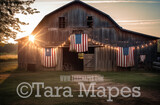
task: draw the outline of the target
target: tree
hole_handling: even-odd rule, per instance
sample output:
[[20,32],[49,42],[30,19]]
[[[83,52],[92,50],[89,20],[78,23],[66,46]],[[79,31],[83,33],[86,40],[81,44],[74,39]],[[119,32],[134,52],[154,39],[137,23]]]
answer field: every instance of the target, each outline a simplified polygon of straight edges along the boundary
[[16,37],[17,32],[22,32],[20,28],[20,25],[28,25],[28,23],[23,22],[18,19],[20,18],[16,18],[15,15],[18,14],[25,14],[23,15],[38,13],[40,12],[36,10],[38,9],[32,8],[29,6],[34,3],[35,0],[0,0],[0,43],[7,40],[7,39],[11,38],[15,39]]

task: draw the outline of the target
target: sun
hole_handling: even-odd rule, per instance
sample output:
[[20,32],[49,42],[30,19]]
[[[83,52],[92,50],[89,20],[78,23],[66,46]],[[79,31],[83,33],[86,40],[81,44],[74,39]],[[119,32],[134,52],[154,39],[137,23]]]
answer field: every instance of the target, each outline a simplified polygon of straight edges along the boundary
[[34,42],[35,37],[33,35],[29,35],[29,41]]

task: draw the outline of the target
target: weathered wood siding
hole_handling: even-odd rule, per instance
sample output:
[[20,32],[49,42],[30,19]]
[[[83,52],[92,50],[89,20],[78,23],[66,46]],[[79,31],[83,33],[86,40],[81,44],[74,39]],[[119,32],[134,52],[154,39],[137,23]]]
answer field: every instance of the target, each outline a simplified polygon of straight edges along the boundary
[[[57,12],[56,14],[52,14],[45,18],[47,19],[43,20],[42,20],[41,24],[37,27],[33,33],[36,34],[37,34],[37,38],[44,42],[43,45],[57,45],[63,42],[72,34],[73,30],[82,30],[84,34],[85,33],[89,35],[89,37],[98,41],[105,43],[113,44],[117,44],[123,46],[123,42],[126,41],[127,45],[133,45],[141,43],[142,43],[145,41],[152,40],[148,38],[147,37],[129,33],[123,32],[122,32],[114,26],[114,25],[110,20],[99,14],[98,14],[94,11],[87,9],[87,8],[77,4],[78,5],[76,5],[69,7],[62,11]],[[65,17],[66,23],[66,28],[59,28],[59,26],[58,21],[59,17]],[[93,16],[93,28],[88,28],[87,23],[87,16]]]
[[25,53],[25,48],[22,49],[23,45],[23,43],[24,42],[20,41],[18,43],[18,67],[21,68],[26,69],[27,67],[26,68],[27,64],[26,66],[26,58],[27,60],[26,56],[27,57]]
[[[99,47],[95,48],[95,70],[98,71],[116,71],[120,68],[116,66],[117,64],[116,55],[117,57],[117,50],[113,49],[110,47]],[[156,58],[157,54],[156,56],[156,49],[157,45],[155,43],[154,45],[138,49],[135,49],[134,52],[134,60],[135,64],[134,68],[139,68],[140,65],[147,69],[152,69],[152,63]],[[146,55],[146,58],[143,64],[140,63],[140,55]]]
[[[39,24],[35,29],[32,34],[36,35],[36,39],[37,39],[36,43],[39,43],[40,46],[45,47],[51,46],[54,47],[61,44],[68,39],[68,38],[72,33],[73,35],[73,31],[78,30],[82,32],[83,33],[88,34],[89,38],[93,39],[102,43],[104,43],[108,44],[112,46],[117,46],[124,47],[135,46],[147,43],[152,40],[156,39],[134,33],[125,31],[123,31],[115,26],[115,24],[109,19],[105,16],[100,13],[89,8],[85,5],[81,5],[80,3],[75,3],[75,4],[64,8],[64,9],[57,11],[46,16],[45,17]],[[116,70],[116,51],[108,47],[96,47],[95,50],[95,70],[110,71]],[[40,59],[39,56],[41,55],[40,50],[29,45],[23,48],[21,47],[25,44],[23,44],[19,40],[19,54],[18,52],[19,59],[18,57],[19,66],[22,67],[26,68],[26,67],[28,63],[37,64],[37,66],[40,70],[42,68],[40,63]],[[152,62],[152,61],[156,59],[156,45],[152,45],[154,46],[138,50],[135,50],[135,67],[138,67],[139,57],[139,55],[144,54],[148,55],[147,56],[145,64],[150,66]],[[62,70],[63,66],[62,61],[63,63],[63,57],[62,48],[59,48],[58,51],[58,64],[56,68],[53,68],[53,70]],[[64,28],[59,28],[59,17],[65,17],[66,27]],[[93,16],[93,26],[92,28],[88,28],[87,23],[87,16]],[[25,40],[24,43],[26,43]],[[91,47],[90,44],[89,47]]]
[[40,59],[38,53],[39,53],[38,49],[39,48],[35,46],[31,43],[26,43],[25,39],[24,41],[19,42],[18,45],[18,60],[19,66],[20,68],[24,68],[27,69],[28,64],[37,64],[38,60]]
[[157,57],[157,44],[155,43],[154,45],[150,46],[144,48],[136,49],[134,53],[135,57],[134,55],[135,65],[135,66],[137,69],[140,65],[140,55],[146,55],[146,58],[143,64],[142,63],[143,67],[145,67],[147,69],[152,69],[152,65],[153,61],[155,61]]
[[94,71],[95,69],[95,54],[84,54],[84,63],[83,61],[84,65],[83,63],[84,67],[84,71]]
[[95,70],[98,71],[112,71],[116,70],[116,50],[110,47],[97,47],[99,48],[95,48],[95,62],[96,60],[95,65]]
[[29,64],[35,64],[36,67],[35,70],[62,70],[63,66],[62,67],[63,60],[63,56],[62,52],[63,50],[62,48],[58,48],[57,56],[58,56],[57,62],[57,66],[54,68],[46,68],[41,65],[42,49],[41,47],[38,47],[31,43],[26,44],[25,41],[23,42],[19,42],[18,45],[18,64],[19,68],[21,68],[27,70]]

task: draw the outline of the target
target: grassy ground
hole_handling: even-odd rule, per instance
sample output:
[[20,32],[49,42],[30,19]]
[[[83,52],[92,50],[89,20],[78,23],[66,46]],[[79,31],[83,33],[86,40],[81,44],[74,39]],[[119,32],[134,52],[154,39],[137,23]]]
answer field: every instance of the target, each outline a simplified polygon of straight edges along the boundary
[[[0,65],[0,77],[2,82],[0,84],[0,105],[6,105],[6,104],[10,105],[14,104],[15,105],[63,105],[122,105],[126,104],[135,105],[159,105],[159,102],[156,101],[149,98],[142,97],[138,98],[125,98],[125,99],[121,97],[116,98],[113,103],[106,102],[106,99],[102,98],[81,98],[77,97],[79,93],[78,91],[72,91],[74,96],[73,98],[66,98],[62,97],[58,98],[47,98],[43,96],[44,89],[41,89],[42,97],[38,98],[35,98],[34,95],[26,99],[23,99],[18,96],[16,92],[16,88],[20,82],[28,82],[30,83],[33,82],[44,82],[46,87],[47,86],[53,86],[51,87],[58,86],[69,86],[74,90],[78,90],[79,88],[76,82],[61,82],[60,79],[60,75],[84,74],[99,74],[103,76],[114,84],[119,83],[125,84],[128,86],[141,86],[142,90],[150,92],[149,90],[156,92],[157,93],[152,95],[157,95],[158,98],[159,96],[160,82],[160,74],[147,72],[138,72],[133,71],[129,72],[130,71],[120,72],[82,72],[78,71],[64,72],[49,71],[43,72],[42,71],[36,72],[29,72],[21,70],[15,70],[17,66],[17,62],[15,61],[10,61],[8,62],[1,62]],[[13,72],[8,72],[8,71],[12,71]]]
[[14,61],[2,62],[0,62],[0,73],[12,72],[17,69],[18,65],[17,66],[17,61],[15,59]]
[[113,82],[124,83],[125,83],[132,86],[140,86],[142,89],[155,90],[159,91],[160,87],[160,75],[159,73],[155,73],[143,71],[134,71],[128,72],[130,71],[126,71],[124,72],[108,72],[102,73],[104,72],[100,73],[100,74],[104,75],[106,78],[110,78]]

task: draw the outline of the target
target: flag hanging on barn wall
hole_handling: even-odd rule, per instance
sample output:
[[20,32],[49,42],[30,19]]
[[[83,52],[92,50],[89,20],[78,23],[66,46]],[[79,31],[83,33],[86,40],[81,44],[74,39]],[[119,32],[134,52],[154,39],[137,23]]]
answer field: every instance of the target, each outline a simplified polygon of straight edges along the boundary
[[134,51],[135,47],[118,47],[117,54],[117,66],[122,67],[130,67],[134,66]]
[[42,48],[42,57],[41,62],[44,67],[55,67],[57,64],[57,49],[53,48]]
[[71,35],[70,38],[70,49],[68,50],[73,51],[80,52],[84,52],[88,51],[88,35],[86,34],[73,34],[75,35]]

